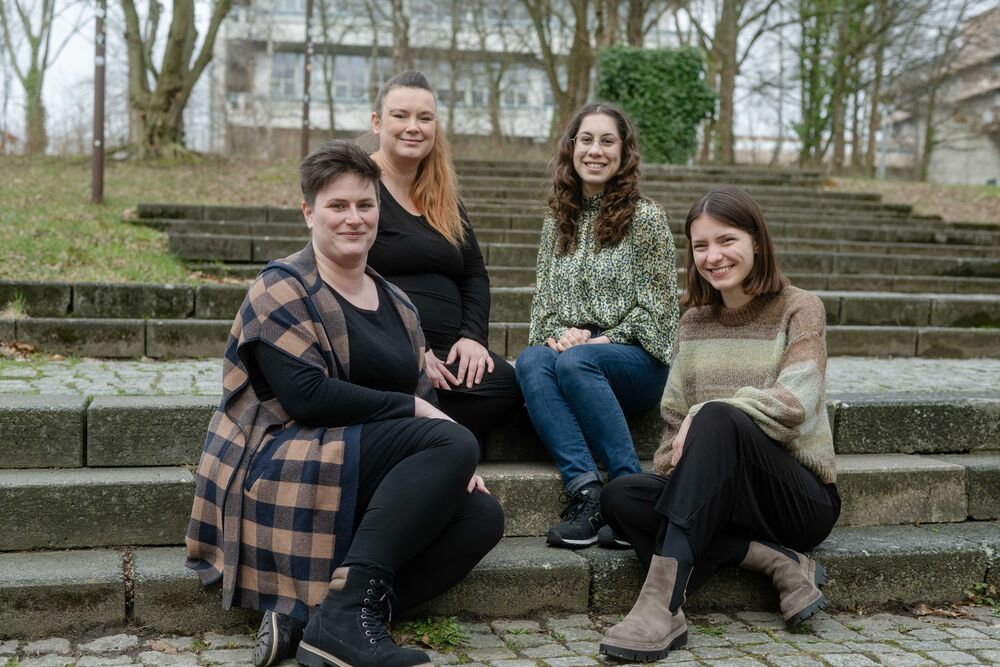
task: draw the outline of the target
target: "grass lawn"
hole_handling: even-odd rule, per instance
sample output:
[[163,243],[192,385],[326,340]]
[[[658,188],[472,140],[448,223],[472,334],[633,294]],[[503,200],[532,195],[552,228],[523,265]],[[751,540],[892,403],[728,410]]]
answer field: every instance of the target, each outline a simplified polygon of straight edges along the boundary
[[171,165],[108,163],[105,179],[105,204],[91,205],[89,158],[36,158],[1,156],[0,167],[0,279],[32,280],[188,283],[197,281],[178,259],[166,253],[166,235],[147,228],[122,222],[126,210],[141,202],[208,203],[214,204],[296,206],[300,200],[295,162],[257,162],[209,157],[197,164]]
[[947,185],[917,182],[885,181],[855,178],[836,178],[835,189],[860,192],[873,192],[882,194],[885,203],[912,204],[916,213],[940,215],[945,222],[980,222],[1000,225],[1000,187],[984,185]]

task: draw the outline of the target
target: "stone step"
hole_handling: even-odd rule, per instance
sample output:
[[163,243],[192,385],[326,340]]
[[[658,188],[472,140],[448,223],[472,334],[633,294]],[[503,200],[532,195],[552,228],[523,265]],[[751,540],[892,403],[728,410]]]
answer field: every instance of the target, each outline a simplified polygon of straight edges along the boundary
[[[194,465],[200,455],[208,423],[219,400],[218,395],[120,396],[21,395],[0,394],[0,469],[63,468],[103,468]],[[920,454],[939,458],[946,455],[1000,452],[1000,397],[986,393],[882,394],[832,393],[827,406],[837,453],[845,455]],[[509,463],[551,461],[523,410],[487,437],[482,454],[484,462]],[[662,421],[656,410],[629,418],[635,447],[641,458],[650,459],[659,443]]]
[[[244,610],[222,611],[217,589],[203,590],[195,575],[184,566],[185,554],[183,547],[144,547],[119,551],[99,549],[79,551],[0,554],[0,638],[25,638],[83,632],[99,627],[103,630],[128,624],[159,632],[196,633],[238,627],[256,627],[257,614]],[[829,576],[825,591],[834,608],[875,610],[922,603],[937,605],[962,600],[975,583],[999,584],[1000,523],[970,522],[950,525],[838,528],[811,555],[824,565]],[[632,551],[610,551],[594,548],[576,552],[545,547],[542,538],[505,538],[458,586],[412,615],[461,615],[488,619],[530,617],[540,612],[613,614],[626,612],[634,601],[644,576]],[[687,600],[685,610],[694,613],[777,610],[777,600],[771,583],[759,574],[726,568]]]
[[[776,242],[788,244],[803,240],[819,239],[829,241],[928,245],[937,248],[965,246],[964,251],[997,253],[996,246],[1000,245],[1000,233],[992,234],[985,232],[932,228],[917,228],[905,223],[900,225],[842,226],[827,223],[817,224],[799,222],[795,223],[769,223],[769,228]],[[308,232],[302,222],[248,222],[151,219],[142,221],[146,225],[171,234],[210,234],[228,236],[275,237],[308,239]],[[500,218],[495,221],[498,226],[490,226],[494,220],[480,218],[475,221],[477,240],[481,243],[537,243],[540,235],[538,219],[534,217],[535,227],[527,229],[513,229]],[[687,242],[683,234],[684,220],[671,219],[671,228],[674,232],[675,244],[681,247]]]
[[[902,275],[946,275],[976,277],[1000,277],[1000,253],[974,246],[945,246],[943,250],[921,244],[912,245],[813,241],[808,244],[798,243],[795,250],[782,251],[779,256],[783,266],[790,271],[832,273],[872,273]],[[186,260],[241,263],[254,262],[265,263],[270,260],[287,256],[301,249],[307,239],[303,237],[262,237],[204,234],[172,234],[167,238],[170,252]],[[481,243],[480,247],[487,264],[507,266],[534,266],[537,258],[537,243]]]
[[[0,470],[0,501],[5,510],[0,519],[0,529],[5,536],[0,551],[118,546],[182,544],[194,492],[194,477],[188,468],[178,467]],[[839,527],[961,522],[969,517],[992,520],[1000,516],[1000,452],[975,454],[969,462],[976,474],[967,474],[966,455],[949,455],[948,460],[909,454],[837,455],[838,486],[843,502]],[[480,464],[478,472],[504,509],[506,537],[544,536],[549,527],[558,521],[562,483],[552,463],[486,463]]]
[[[65,317],[49,318],[20,317],[15,319],[0,319],[0,340],[16,340],[31,345],[38,351],[53,354],[119,359],[146,357],[154,359],[192,358],[210,358],[222,355],[232,324],[230,319],[179,319],[167,320],[72,318]],[[945,358],[1000,358],[1000,329],[968,327],[834,325],[827,327],[827,347],[829,356],[879,356]],[[492,321],[489,326],[489,345],[491,350],[510,359],[516,358],[528,343],[528,325],[524,322]]]
[[[239,284],[206,284],[194,286],[163,285],[144,283],[68,283],[0,280],[0,307],[17,301],[22,313],[6,321],[15,325],[33,319],[72,317],[74,322],[97,319],[146,320],[220,320],[234,317],[246,295],[246,286]],[[1000,296],[988,294],[897,293],[891,289],[895,284],[883,276],[877,279],[885,291],[873,290],[868,276],[847,276],[869,287],[866,291],[812,289],[826,304],[828,325],[889,325],[951,327],[1000,327]],[[529,320],[533,288],[521,282],[516,286],[506,287],[496,286],[491,289],[491,319],[503,322],[525,322]],[[513,266],[492,266],[491,277],[502,277],[501,282],[534,281],[534,268]],[[929,283],[940,278],[924,278]],[[988,287],[980,281],[972,285]],[[830,283],[828,277],[817,282]]]

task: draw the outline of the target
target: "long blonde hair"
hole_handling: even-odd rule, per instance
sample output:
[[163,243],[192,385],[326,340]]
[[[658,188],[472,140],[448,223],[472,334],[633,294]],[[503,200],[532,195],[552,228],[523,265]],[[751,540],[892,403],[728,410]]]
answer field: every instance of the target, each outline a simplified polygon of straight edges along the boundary
[[[439,232],[451,245],[458,247],[464,242],[465,233],[460,212],[456,175],[454,170],[449,142],[439,122],[435,120],[436,127],[435,138],[431,151],[420,163],[410,194],[414,202],[432,228]],[[381,87],[375,100],[374,111],[381,118],[384,97],[392,88],[403,87],[423,89],[434,95],[433,89],[424,74],[409,69],[394,76]]]

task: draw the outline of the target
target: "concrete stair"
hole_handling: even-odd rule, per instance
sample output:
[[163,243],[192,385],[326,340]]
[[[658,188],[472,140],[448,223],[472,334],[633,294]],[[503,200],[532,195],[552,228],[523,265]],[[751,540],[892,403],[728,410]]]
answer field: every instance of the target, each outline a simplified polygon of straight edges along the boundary
[[[86,631],[90,628],[138,624],[159,631],[199,631],[254,623],[252,613],[220,611],[217,590],[204,591],[184,565],[182,541],[193,490],[192,463],[196,461],[216,396],[0,396],[0,534],[7,536],[0,543],[0,638]],[[828,405],[837,451],[844,510],[835,533],[814,553],[830,571],[829,596],[839,607],[872,609],[896,604],[937,603],[959,599],[973,582],[997,582],[1000,522],[1000,399],[996,395],[968,393],[956,396],[901,394],[833,394]],[[545,548],[543,535],[558,513],[560,482],[523,414],[488,439],[480,472],[506,509],[506,538],[463,584],[420,613],[496,616],[526,615],[543,610],[621,612],[629,607],[642,576],[632,553],[592,549],[576,553]],[[729,570],[691,599],[691,610],[712,611],[774,608],[774,593],[761,577]],[[660,423],[655,412],[631,420],[638,452],[646,460],[657,444]]]

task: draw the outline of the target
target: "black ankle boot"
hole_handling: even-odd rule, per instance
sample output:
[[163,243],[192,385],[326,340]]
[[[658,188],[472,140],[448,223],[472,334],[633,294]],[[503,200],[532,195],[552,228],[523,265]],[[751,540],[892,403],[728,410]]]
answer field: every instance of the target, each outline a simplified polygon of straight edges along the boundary
[[298,663],[311,667],[431,667],[432,663],[423,651],[399,648],[393,641],[386,627],[390,612],[391,586],[376,574],[357,566],[347,568],[338,568],[333,577],[330,591],[305,628],[296,656]]
[[304,624],[296,618],[271,611],[266,611],[259,627],[252,655],[252,660],[255,667],[271,667],[294,653],[303,633]]

